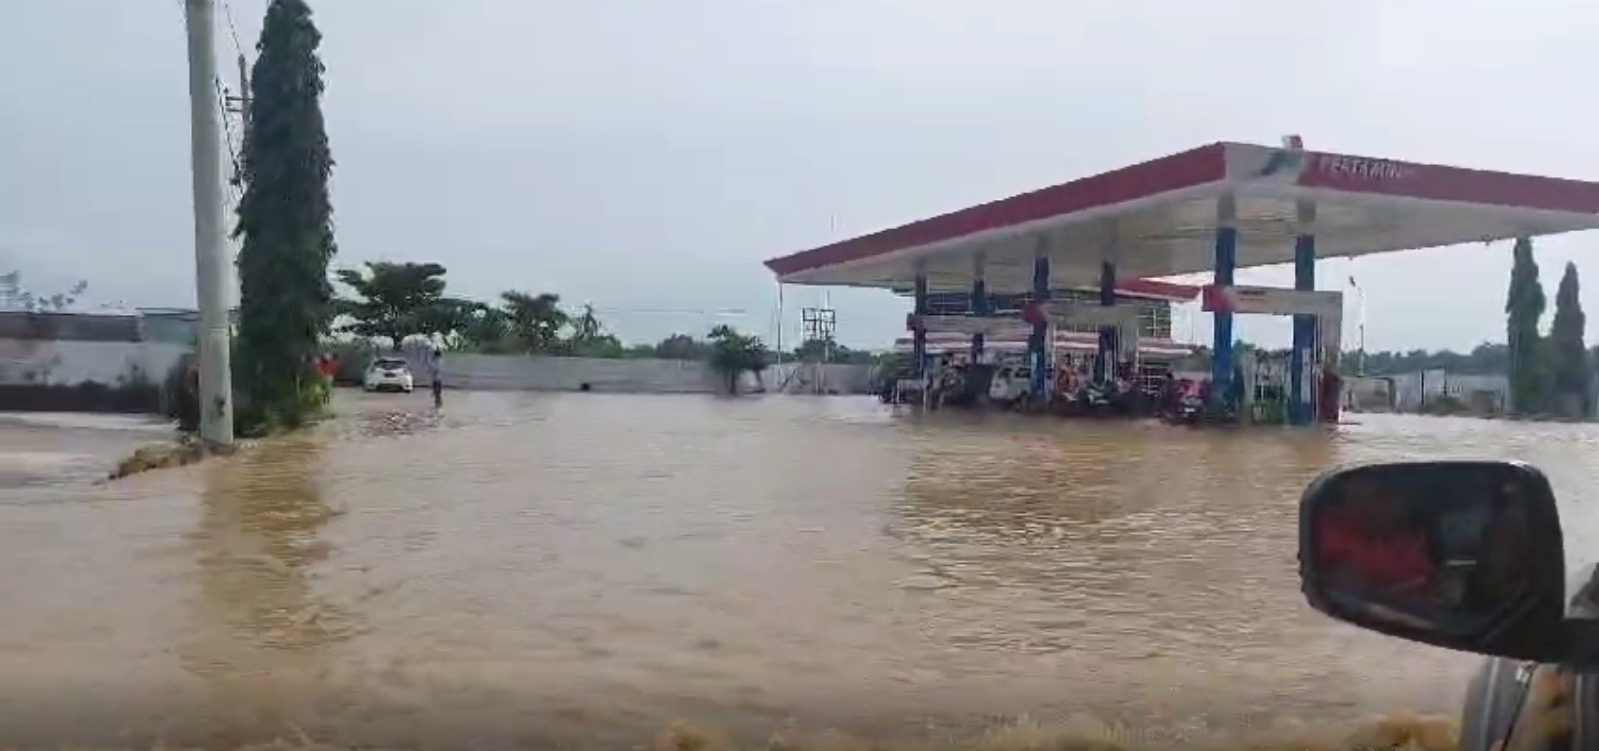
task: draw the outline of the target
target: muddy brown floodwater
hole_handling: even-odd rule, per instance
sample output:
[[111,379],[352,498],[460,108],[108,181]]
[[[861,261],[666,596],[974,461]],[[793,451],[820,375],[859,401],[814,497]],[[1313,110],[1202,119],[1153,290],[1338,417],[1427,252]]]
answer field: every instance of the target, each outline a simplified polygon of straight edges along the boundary
[[340,419],[310,434],[261,445],[238,456],[96,486],[81,468],[110,460],[129,437],[90,429],[0,424],[0,737],[17,742],[224,743],[299,734],[334,743],[457,747],[566,740],[631,743],[675,717],[756,733],[786,726],[909,735],[1024,713],[1042,724],[1094,719],[1187,738],[1296,725],[1336,725],[1391,709],[1454,711],[1471,659],[1360,632],[1308,611],[1297,594],[1294,523],[1298,490],[1311,475],[1335,462],[1398,456],[1515,456],[1541,464],[1576,508],[1599,472],[1594,428],[1370,416],[1332,432],[1223,432],[1003,417],[896,414],[868,399],[740,398],[453,393],[439,415],[422,398],[339,395]]

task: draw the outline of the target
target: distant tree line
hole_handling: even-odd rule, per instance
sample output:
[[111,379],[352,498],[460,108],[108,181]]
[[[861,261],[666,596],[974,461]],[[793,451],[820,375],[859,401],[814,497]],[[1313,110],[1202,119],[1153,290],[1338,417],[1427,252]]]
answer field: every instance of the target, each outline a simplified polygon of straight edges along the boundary
[[[1467,352],[1416,349],[1405,351],[1376,351],[1346,350],[1341,353],[1338,365],[1340,374],[1346,376],[1364,375],[1373,377],[1392,376],[1429,370],[1444,370],[1450,373],[1465,375],[1507,375],[1510,360],[1508,346],[1501,343],[1483,342]],[[1235,351],[1261,351],[1285,358],[1290,352],[1287,348],[1261,348],[1247,342],[1235,342]],[[1207,347],[1198,347],[1194,356],[1187,366],[1202,369],[1209,368],[1211,350]]]
[[39,294],[31,291],[23,285],[21,271],[13,270],[0,275],[0,309],[42,313],[53,313],[64,312],[75,305],[88,288],[88,282],[80,279],[66,291],[52,294]]
[[[762,339],[721,324],[698,336],[679,332],[653,344],[626,344],[608,330],[591,305],[568,308],[557,294],[507,289],[491,302],[448,295],[445,266],[437,263],[369,262],[358,268],[338,269],[333,276],[347,293],[335,298],[336,330],[396,350],[408,339],[420,336],[450,351],[617,359],[650,358],[705,362],[727,376],[730,391],[735,389],[739,376],[746,372],[761,373],[776,359]],[[827,348],[833,361],[869,361],[870,353],[860,353],[841,346],[811,342],[793,354],[796,358],[814,354],[817,347]]]
[[[1506,343],[1484,342],[1467,351],[1413,349],[1404,351],[1374,351],[1346,350],[1341,353],[1339,363],[1339,374],[1347,376],[1365,375],[1374,377],[1393,376],[1429,370],[1443,370],[1453,374],[1470,375],[1509,375],[1511,362],[1510,349]],[[1258,348],[1247,342],[1240,341],[1235,344],[1235,351],[1258,350],[1280,356],[1288,356],[1288,348]],[[1210,361],[1209,347],[1198,347],[1189,367],[1208,368]],[[1586,357],[1591,362],[1599,362],[1599,346],[1586,349]]]

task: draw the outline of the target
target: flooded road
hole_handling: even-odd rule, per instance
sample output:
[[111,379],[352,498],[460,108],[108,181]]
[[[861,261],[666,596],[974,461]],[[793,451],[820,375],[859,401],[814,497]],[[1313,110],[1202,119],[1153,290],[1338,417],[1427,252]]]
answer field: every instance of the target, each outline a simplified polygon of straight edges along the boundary
[[[1599,477],[1599,429],[1367,415],[1333,433],[1227,432],[1017,418],[895,414],[873,401],[849,399],[652,397],[453,393],[441,415],[416,398],[339,395],[341,418],[311,434],[261,445],[230,458],[93,486],[81,470],[4,474],[0,486],[0,737],[26,742],[224,743],[301,734],[334,743],[451,747],[572,740],[634,743],[667,720],[686,718],[759,733],[786,725],[904,734],[1023,713],[1046,725],[1090,718],[1187,738],[1294,725],[1334,725],[1395,708],[1454,712],[1471,659],[1360,632],[1309,611],[1296,591],[1294,522],[1299,489],[1328,464],[1376,457],[1465,455],[1526,458],[1547,469],[1574,516]],[[76,468],[129,439],[83,428],[51,429],[0,422],[0,455],[75,455]]]

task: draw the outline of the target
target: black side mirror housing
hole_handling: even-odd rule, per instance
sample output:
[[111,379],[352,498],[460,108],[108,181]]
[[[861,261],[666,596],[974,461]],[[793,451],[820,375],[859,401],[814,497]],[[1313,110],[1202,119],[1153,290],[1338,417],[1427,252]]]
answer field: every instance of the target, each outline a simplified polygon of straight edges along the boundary
[[1520,660],[1561,662],[1572,653],[1571,630],[1565,619],[1565,567],[1562,532],[1554,495],[1546,476],[1524,463],[1479,461],[1366,463],[1328,471],[1309,484],[1301,500],[1299,560],[1303,594],[1314,609],[1356,626],[1405,639],[1463,651]]

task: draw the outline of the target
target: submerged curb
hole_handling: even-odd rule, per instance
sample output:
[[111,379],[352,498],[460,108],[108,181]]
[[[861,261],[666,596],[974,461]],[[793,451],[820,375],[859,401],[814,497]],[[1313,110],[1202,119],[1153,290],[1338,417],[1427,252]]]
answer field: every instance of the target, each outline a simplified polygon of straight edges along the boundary
[[107,477],[106,482],[113,481],[155,470],[191,465],[211,456],[225,456],[235,454],[239,449],[239,445],[210,446],[190,436],[178,440],[151,444],[139,447],[129,456],[120,461]]

